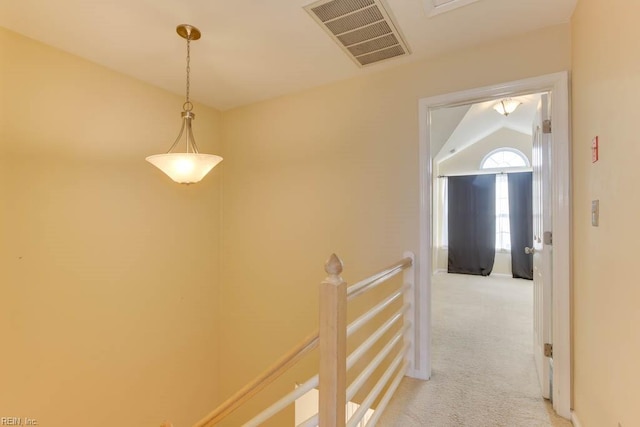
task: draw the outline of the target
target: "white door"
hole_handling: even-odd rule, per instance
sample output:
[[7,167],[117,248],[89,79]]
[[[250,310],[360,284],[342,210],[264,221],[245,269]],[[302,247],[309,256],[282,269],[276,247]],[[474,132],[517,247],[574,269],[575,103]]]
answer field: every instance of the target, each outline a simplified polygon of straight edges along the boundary
[[532,155],[533,177],[533,246],[520,249],[533,255],[534,321],[534,355],[543,398],[552,399],[552,358],[545,356],[544,347],[546,343],[552,344],[552,248],[551,244],[552,232],[552,203],[551,184],[553,178],[551,174],[551,133],[546,131],[544,125],[545,121],[550,119],[550,100],[549,95],[543,93],[533,125],[533,150]]

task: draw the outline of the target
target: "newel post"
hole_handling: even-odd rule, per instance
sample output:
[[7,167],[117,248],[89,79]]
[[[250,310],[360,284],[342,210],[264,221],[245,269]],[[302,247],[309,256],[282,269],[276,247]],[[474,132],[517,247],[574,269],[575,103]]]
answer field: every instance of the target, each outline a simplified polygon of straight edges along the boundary
[[346,283],[340,276],[343,269],[343,262],[333,253],[325,264],[325,270],[328,276],[320,285],[320,307],[319,340],[320,363],[319,372],[319,427],[345,427],[346,386],[346,330],[347,288]]
[[416,302],[418,300],[416,296],[416,279],[415,256],[413,252],[407,251],[402,256],[411,259],[411,266],[405,269],[403,275],[403,280],[405,288],[404,295],[404,302],[411,306],[404,316],[404,325],[411,325],[405,334],[405,341],[409,346],[409,350],[406,359],[408,363],[408,368],[407,375],[411,377],[416,377],[417,368],[419,360],[417,345],[417,336],[419,324],[417,317]]

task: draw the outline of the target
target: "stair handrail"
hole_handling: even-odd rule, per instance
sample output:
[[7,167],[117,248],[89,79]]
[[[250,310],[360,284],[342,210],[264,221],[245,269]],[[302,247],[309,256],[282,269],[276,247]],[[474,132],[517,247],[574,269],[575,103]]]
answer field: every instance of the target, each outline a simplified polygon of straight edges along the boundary
[[194,427],[203,427],[209,424],[219,422],[234,411],[243,404],[270,384],[298,362],[302,357],[316,348],[319,342],[319,333],[317,331],[308,336],[255,378],[223,402],[216,408],[195,424]]
[[[322,325],[323,317],[321,312],[321,324],[320,329],[308,336],[285,354],[260,374],[219,405],[212,411],[196,423],[193,427],[203,427],[221,422],[225,418],[295,365],[304,356],[320,346],[320,333],[324,327],[335,328],[338,324]],[[413,266],[413,257],[406,254],[403,259],[386,267],[378,272],[348,287],[340,276],[343,268],[343,262],[333,253],[325,265],[325,270],[329,275],[321,285],[321,294],[323,286],[328,290],[327,285],[332,285],[344,292],[345,302],[363,294],[375,288],[401,272]],[[394,294],[385,301],[347,327],[346,319],[337,319],[340,325],[339,329],[345,333],[344,339],[359,327],[358,323],[371,318],[379,311],[398,297]],[[340,393],[339,401],[335,402],[336,396],[334,392],[331,397],[334,403],[329,405],[339,412],[344,405],[340,403],[347,396]],[[338,364],[346,366],[346,354],[335,359],[344,359],[345,364],[337,360]],[[405,306],[396,316],[406,314],[409,307]],[[337,386],[346,391],[346,384]],[[324,318],[334,318],[335,312]],[[336,360],[329,362],[335,366]],[[338,347],[343,347],[345,343],[341,343]],[[343,379],[338,379],[338,383],[342,383]],[[171,427],[170,422],[164,425]],[[335,413],[330,416],[335,419]],[[325,367],[325,371],[329,368]]]

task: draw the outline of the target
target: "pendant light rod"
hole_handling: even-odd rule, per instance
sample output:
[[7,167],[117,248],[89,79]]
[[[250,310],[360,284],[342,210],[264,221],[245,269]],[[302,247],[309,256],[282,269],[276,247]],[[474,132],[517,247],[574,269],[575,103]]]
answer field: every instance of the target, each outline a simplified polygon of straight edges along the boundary
[[190,101],[190,44],[191,40],[197,40],[201,38],[201,33],[196,27],[186,24],[182,24],[176,27],[176,31],[182,38],[186,39],[187,43],[186,70],[186,101],[183,107],[184,111],[191,111],[193,107]]

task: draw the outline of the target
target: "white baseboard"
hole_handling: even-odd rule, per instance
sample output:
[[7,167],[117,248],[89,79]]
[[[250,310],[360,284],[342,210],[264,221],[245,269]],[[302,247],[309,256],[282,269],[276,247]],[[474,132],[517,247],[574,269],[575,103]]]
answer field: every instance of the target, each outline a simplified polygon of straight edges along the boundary
[[511,273],[496,273],[492,272],[491,275],[492,276],[502,277],[511,278],[513,277]]
[[580,423],[578,418],[575,412],[573,411],[571,411],[571,421],[574,427],[582,427],[581,423]]

